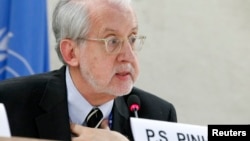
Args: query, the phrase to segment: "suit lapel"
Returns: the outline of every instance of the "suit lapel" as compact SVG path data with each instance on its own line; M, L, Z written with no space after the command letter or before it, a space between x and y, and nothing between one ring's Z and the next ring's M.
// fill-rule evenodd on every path
M43 97L40 102L40 107L45 111L43 115L39 116L36 120L36 123L38 128L39 136L42 138L55 139L70 140L70 133L69 118L68 113L67 96L66 92L65 73L65 69L64 67L58 71L52 73L52 79L48 80L48 82L46 88L45 88Z

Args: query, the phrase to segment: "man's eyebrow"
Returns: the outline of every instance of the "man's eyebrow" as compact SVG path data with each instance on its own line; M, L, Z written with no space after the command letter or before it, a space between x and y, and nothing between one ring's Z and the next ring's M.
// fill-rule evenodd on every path
M119 32L117 30L110 28L106 28L102 31L105 32L109 32L107 31L115 32ZM138 30L138 26L137 26L133 28L132 27L131 31Z
M116 32L117 30L109 28L106 28L102 31L106 32L111 31L112 32Z

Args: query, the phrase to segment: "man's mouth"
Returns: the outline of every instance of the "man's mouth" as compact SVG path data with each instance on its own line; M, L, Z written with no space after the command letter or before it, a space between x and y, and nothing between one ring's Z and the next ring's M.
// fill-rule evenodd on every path
M116 76L121 80L125 80L129 78L130 76L131 78L131 73L129 72L118 72L120 73L116 73Z

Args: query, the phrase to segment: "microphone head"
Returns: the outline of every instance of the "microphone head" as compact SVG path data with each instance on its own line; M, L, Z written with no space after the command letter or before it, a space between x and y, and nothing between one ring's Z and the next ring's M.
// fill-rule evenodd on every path
M127 103L129 107L129 109L131 112L138 111L140 108L140 100L138 96L136 95L130 95L128 98Z

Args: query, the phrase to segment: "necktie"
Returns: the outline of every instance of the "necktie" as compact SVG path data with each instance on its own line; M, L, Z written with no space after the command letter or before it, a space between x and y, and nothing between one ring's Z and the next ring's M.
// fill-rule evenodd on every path
M85 121L86 121L88 127L97 128L99 127L103 119L103 115L100 109L98 108L93 108L89 113L87 116Z

